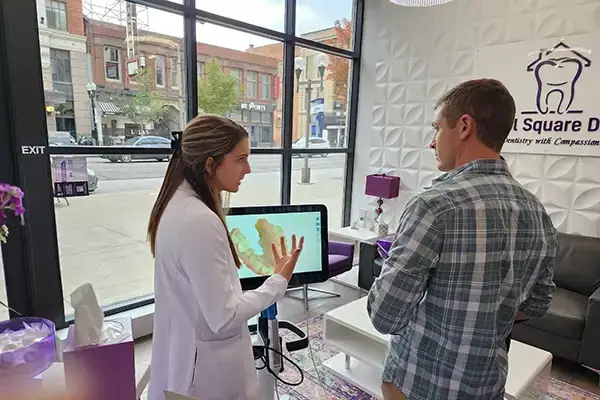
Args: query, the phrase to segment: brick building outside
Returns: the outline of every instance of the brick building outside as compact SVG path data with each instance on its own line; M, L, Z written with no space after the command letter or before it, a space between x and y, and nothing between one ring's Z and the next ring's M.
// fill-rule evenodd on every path
M45 99L47 123L51 145L56 140L58 144L69 144L69 139L64 143L64 135L61 139L55 133L56 131L69 132L74 141L80 133L90 134L92 123L90 111L90 104L87 86L89 80L88 65L81 0L36 0L42 69Z
M138 54L148 72L149 89L160 95L161 106L164 112L159 121L143 123L128 118L119 105L121 99L136 94L136 83L129 78L125 25L91 19L83 15L82 0L37 0L48 129L51 140L55 131L69 131L73 141L92 136L94 126L98 141L105 145L121 143L129 137L144 134L168 135L170 131L182 128L186 120L183 39L150 31L139 30L137 38ZM281 146L283 61L283 47L280 43L240 51L198 42L198 79L204 79L204 65L214 58L224 71L239 80L241 99L227 116L245 126L250 133L252 147ZM322 99L323 111L318 136L327 136L332 146L343 145L345 133L345 105L336 104L333 94L333 82L325 76L323 91L313 86L311 100ZM305 90L294 95L293 140L305 136L309 128L306 121ZM295 56L305 58L307 67L299 80L317 79L317 70L314 65L315 51L298 47ZM331 28L302 35L313 40L325 42L333 38L336 32Z
M334 92L335 81L331 80L327 69L323 78L323 89L313 83L310 95L311 102L321 101L322 105L319 125L319 129L315 129L315 116L311 115L312 122L310 128L307 124L306 97L307 93L306 86L302 82L319 80L318 69L314 61L320 52L307 48L296 47L295 56L305 60L305 68L299 78L301 87L299 91L294 91L294 100L292 138L293 143L307 135L321 137L327 139L331 147L347 147L346 134L347 105L337 101ZM283 44L277 43L264 46L250 48L246 51L278 59L278 72L279 80L283 82ZM335 28L333 27L304 34L303 37L314 41L331 44L336 38ZM275 117L280 125L282 113L282 101L281 96L276 103ZM337 58L337 63L346 63L341 58ZM274 138L277 142L281 141L280 135ZM335 56L330 55L328 60L332 62ZM348 73L350 68L350 61L347 61ZM294 76L295 86L297 81Z

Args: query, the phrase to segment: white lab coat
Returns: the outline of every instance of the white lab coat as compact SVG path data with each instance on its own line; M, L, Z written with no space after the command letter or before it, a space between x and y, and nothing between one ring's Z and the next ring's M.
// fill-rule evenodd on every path
M217 216L202 202L196 198L190 184L184 183L178 190L166 208L159 225L156 241L155 276L155 309L149 392L148 400L164 400L164 389L204 400L259 400L259 386L252 352L251 339L247 326L248 320L281 298L287 289L287 280L280 275L271 276L258 290L242 292L241 286L223 225Z

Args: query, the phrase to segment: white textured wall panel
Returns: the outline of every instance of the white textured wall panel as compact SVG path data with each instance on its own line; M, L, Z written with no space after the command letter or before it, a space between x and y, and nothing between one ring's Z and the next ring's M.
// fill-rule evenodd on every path
M353 192L353 216L362 208L375 209L375 199L364 196L364 180L368 173L384 173L401 176L401 191L398 199L384 202L384 219L394 227L407 201L426 186L438 175L435 158L428 146L433 136L431 125L435 101L448 89L465 80L472 78L476 51L487 46L532 41L548 38L567 39L569 35L594 34L600 41L600 0L456 0L445 5L426 8L407 8L394 5L387 0L367 0L366 7L360 92L356 165ZM559 231L600 237L600 157L588 157L516 154L505 154L512 173L525 187L541 198Z

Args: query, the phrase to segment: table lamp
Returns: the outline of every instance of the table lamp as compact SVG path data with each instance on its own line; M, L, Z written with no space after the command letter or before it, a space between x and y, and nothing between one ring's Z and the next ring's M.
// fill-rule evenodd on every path
M381 174L374 174L366 176L365 189L365 194L371 196L378 197L377 203L377 207L375 211L377 215L375 221L378 226L378 233L383 236L388 234L388 225L380 221L380 219L382 212L383 199L392 199L398 197L400 184L400 177Z

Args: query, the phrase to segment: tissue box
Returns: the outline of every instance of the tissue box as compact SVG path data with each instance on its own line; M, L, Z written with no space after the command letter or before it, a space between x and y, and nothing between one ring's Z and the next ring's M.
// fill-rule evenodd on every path
M134 351L134 343L132 333L131 318L125 319L111 319L123 325L126 337L122 340L114 343L86 346L78 348L74 348L74 326L69 327L66 345L63 354L63 359L65 375L65 381L68 392L77 394L86 400L136 400L136 391Z

